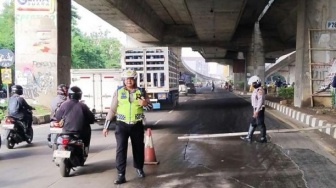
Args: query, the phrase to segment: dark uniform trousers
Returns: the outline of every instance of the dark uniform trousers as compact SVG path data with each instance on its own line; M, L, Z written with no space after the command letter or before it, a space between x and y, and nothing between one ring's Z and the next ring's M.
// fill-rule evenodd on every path
M128 139L130 136L132 146L133 158L133 164L134 168L141 169L143 169L144 163L144 127L142 123L142 121L140 121L135 124L127 124L123 122L119 121L117 121L115 131L115 135L117 144L116 155L116 167L118 171L118 174L125 174L126 168L127 155L128 145Z
M264 122L265 114L264 116L265 111L265 107L264 107L258 112L258 116L256 118L252 118L251 123L251 124L255 129L258 125L261 126L261 136L264 137L266 136L266 127Z

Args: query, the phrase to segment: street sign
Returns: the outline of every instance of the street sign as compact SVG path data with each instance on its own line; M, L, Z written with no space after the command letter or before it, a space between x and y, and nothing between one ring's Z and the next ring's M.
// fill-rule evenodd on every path
M5 84L11 84L12 82L12 78L11 69L1 69L1 75L2 83Z
M11 67L9 66L13 65L14 61L14 54L11 50L7 49L0 49L0 66L3 67Z

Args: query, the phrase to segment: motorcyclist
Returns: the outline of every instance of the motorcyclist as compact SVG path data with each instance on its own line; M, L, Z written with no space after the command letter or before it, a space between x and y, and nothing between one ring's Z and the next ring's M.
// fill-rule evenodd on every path
M94 114L89 110L88 106L83 103L79 102L82 96L82 92L80 88L75 85L68 90L68 94L69 100L65 101L56 112L55 117L56 122L59 122L62 118L64 122L62 129L62 132L67 133L78 133L83 141L85 149L86 154L88 154L90 144L91 134L91 128L90 124L94 124Z
M63 84L59 84L57 88L57 95L56 97L52 99L51 104L51 117L50 115L51 122L50 127L54 127L55 115L57 110L58 110L62 103L66 101L67 100L68 90L69 89L67 85ZM57 134L48 134L48 139L47 137L48 143L48 145L51 149L56 140Z
M12 96L9 98L8 107L8 115L13 117L17 119L25 124L24 129L25 136L28 138L29 136L26 131L31 129L33 119L31 110L35 110L35 108L29 105L23 97L19 97L23 94L23 87L19 85L13 85L11 88L11 92Z

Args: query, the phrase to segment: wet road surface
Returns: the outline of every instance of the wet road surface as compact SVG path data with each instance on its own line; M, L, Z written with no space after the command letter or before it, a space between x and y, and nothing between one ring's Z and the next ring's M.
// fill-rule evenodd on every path
M126 187L151 187L155 188L160 187L168 188L189 187L201 188L206 187L230 188L241 187L277 187L281 188L308 187L334 187L336 178L335 156L328 152L327 146L320 142L316 143L323 135L317 135L313 131L301 133L273 133L268 135L269 143L265 144L243 142L237 137L230 137L184 140L178 140L178 136L242 132L246 132L248 128L248 120L252 113L252 109L247 99L250 97L239 97L230 92L219 90L211 93L210 88L204 88L195 95L181 96L180 105L177 109L171 111L161 110L146 113L148 123L147 127L152 129L152 136L158 165L146 165L144 169L147 176L143 179L138 178L132 165L132 160L131 144L129 146L126 177L127 183L120 185L113 185L116 176L115 161L115 150L116 144L112 128L107 138L102 137L102 127L98 125L93 125L91 149L86 165L71 172L71 178L62 178L57 167L51 161L51 150L46 145L47 125L34 126L35 136L33 144L29 145L22 143L9 150L3 144L0 150L0 187L56 187ZM299 123L283 117L270 109L266 109L266 126L270 129L286 129Z

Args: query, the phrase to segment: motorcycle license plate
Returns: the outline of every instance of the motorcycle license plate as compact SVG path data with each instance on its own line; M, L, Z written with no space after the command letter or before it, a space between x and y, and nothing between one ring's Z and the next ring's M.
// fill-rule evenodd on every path
M65 151L55 150L53 154L53 157L58 158L70 158L71 151Z
M55 134L62 133L62 128L50 128L50 133Z
M4 124L1 126L5 129L14 129L14 124Z

